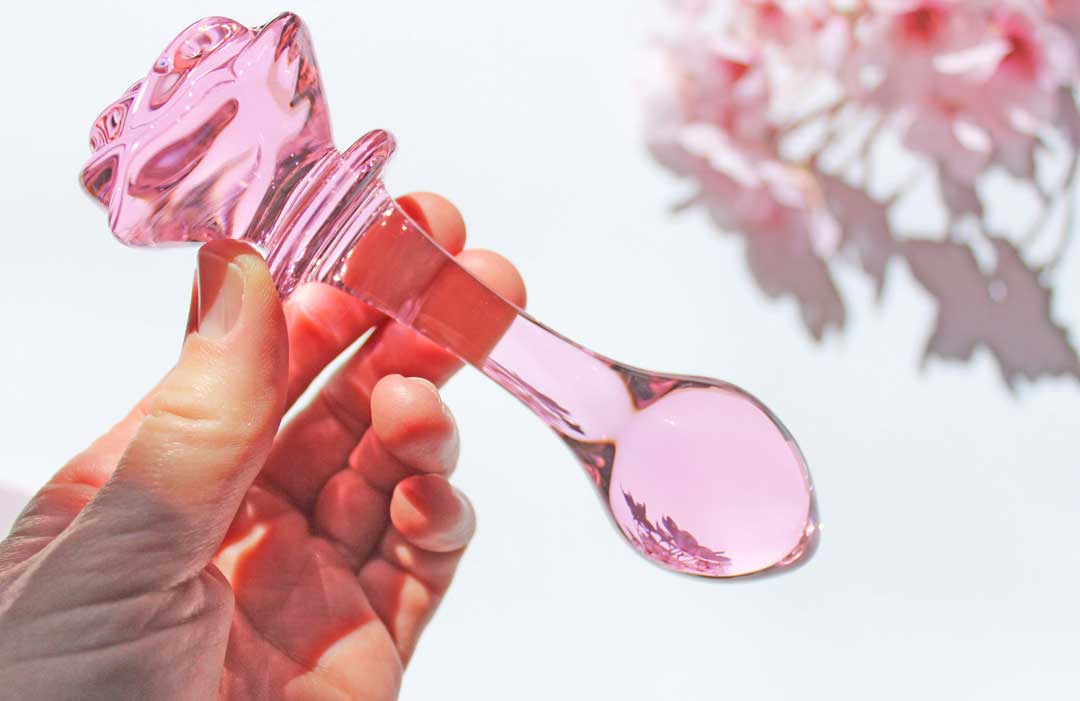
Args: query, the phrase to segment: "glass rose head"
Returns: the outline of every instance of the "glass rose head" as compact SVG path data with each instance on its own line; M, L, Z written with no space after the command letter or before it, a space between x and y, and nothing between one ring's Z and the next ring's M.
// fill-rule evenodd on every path
M296 181L332 146L330 124L308 31L297 16L286 12L264 26L250 29L228 18L210 17L191 24L156 59L147 76L134 84L98 117L91 131L92 158L82 172L83 187L109 209L110 228L124 244L142 246L246 237L263 221L275 218Z

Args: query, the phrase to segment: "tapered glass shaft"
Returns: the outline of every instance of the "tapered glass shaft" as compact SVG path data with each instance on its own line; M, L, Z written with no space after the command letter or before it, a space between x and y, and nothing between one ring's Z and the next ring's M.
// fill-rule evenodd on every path
M816 534L812 489L802 456L789 434L762 404L734 386L706 378L659 374L625 366L587 350L544 326L469 274L394 203L380 183L368 191L312 268L314 278L346 290L457 355L517 397L558 434L578 456L622 532L646 557L678 571L719 577L744 575L798 562L808 551Z

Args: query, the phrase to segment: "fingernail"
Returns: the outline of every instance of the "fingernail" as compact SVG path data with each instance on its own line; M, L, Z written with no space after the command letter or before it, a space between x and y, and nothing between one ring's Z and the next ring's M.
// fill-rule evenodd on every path
M411 377L410 379L414 381L418 382L430 389L432 393L436 395L436 397L441 399L436 385L429 380L425 378L421 377Z
M410 379L418 382L428 388L438 401L443 414L449 418L453 422L453 418L436 385L426 378L420 377L411 377ZM456 422L455 424L455 432L456 430Z
M238 266L204 247L198 254L198 321L196 331L202 336L215 340L223 338L235 324L240 315L243 301L244 281L242 272Z
M470 499L460 490L455 487L453 489L456 496L462 505L463 511L463 515L459 525L463 536L466 543L470 540L475 532L477 524L477 519L476 510Z
M458 498L466 512L468 512L471 516L471 520L475 521L476 515L476 510L473 504L466 494L456 487L453 487L454 494Z

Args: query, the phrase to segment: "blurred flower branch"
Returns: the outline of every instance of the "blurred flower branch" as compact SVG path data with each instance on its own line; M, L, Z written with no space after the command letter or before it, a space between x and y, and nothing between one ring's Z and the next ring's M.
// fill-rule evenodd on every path
M1080 361L1066 329L1053 318L1052 287L1055 272L1070 243L1077 217L1075 195L1080 159L1080 115L1075 98L1080 60L1080 0L735 0L669 0L669 26L658 37L647 67L647 119L649 147L660 163L695 183L694 192L676 208L704 207L718 226L744 238L751 273L767 296L795 298L804 324L815 338L845 325L846 307L835 280L837 265L855 264L881 294L891 261L904 261L917 282L937 301L938 313L923 356L968 360L980 346L994 355L1006 383L1048 375L1080 377ZM905 223L903 208L918 210L920 224Z

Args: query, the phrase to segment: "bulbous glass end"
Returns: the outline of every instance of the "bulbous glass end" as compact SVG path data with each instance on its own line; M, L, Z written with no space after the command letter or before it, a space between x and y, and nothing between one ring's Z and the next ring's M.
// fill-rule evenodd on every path
M659 373L631 367L588 353L545 354L576 380L576 386L586 402L573 418L584 422L593 436L574 438L569 434L587 432L576 423L550 423L577 456L598 490L618 529L643 556L670 570L704 577L727 578L782 572L806 563L818 545L820 532L814 488L805 458L790 432L761 401L735 385L710 378Z
M608 499L612 514L620 530L642 554L665 567L681 572L712 577L735 577L789 568L806 561L815 549L820 529L809 471L799 447L780 421L757 399L735 386L706 378L679 381L676 377L652 374L646 377L663 388L659 394L635 395L636 410L615 435ZM636 401L646 395L649 401Z

